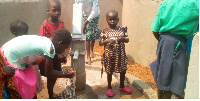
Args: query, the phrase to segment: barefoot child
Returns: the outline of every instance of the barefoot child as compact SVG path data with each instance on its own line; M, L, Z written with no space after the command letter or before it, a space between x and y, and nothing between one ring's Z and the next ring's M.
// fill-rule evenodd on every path
M49 78L55 79L56 78L70 78L74 76L75 74L74 72L70 72L64 73L62 71L58 71L53 69L53 59L56 53L60 54L64 52L64 50L68 48L70 46L72 39L70 32L65 29L59 29L54 32L54 33L50 39L48 38L35 35L25 35L14 38L6 43L1 47L0 51L2 54L6 63L6 65L10 65L11 67L15 69L15 74L12 78L17 89L21 97L22 98L26 99L34 97L36 92L36 77L35 73L33 69L33 66L37 65L43 62L44 62L45 66L44 64L45 75ZM52 94L50 98L54 98Z
M60 28L64 28L64 22L59 20L59 18L61 14L61 4L59 0L48 0L47 10L47 14L48 13L50 17L45 20L41 26L40 31L40 36L45 36L49 38L51 37L55 30ZM56 52L55 57L53 60L54 67L53 65L53 67L55 70L62 71L61 66L61 62L64 63L66 63L66 57L67 57L66 53L68 53L70 48L70 46L66 51L61 54L57 54ZM47 85L49 96L50 97L53 93L53 88L56 81L56 79L48 78L47 79ZM41 75L45 76L44 73L44 69L41 73ZM43 65L45 64L41 64L39 65Z
M120 27L122 26L117 26L117 24L119 20L118 16L118 12L114 10L111 10L107 12L106 16L106 20L109 26L109 28L104 28L100 35L100 41L99 43L101 46L104 45L105 49L103 56L103 66L104 66L107 73L108 88L107 91L106 95L110 97L114 96L113 95L112 86L111 88L112 75L115 71L115 73L120 73L120 85L119 90L121 90L127 93L131 93L131 89L127 88L129 87L124 86L124 83L127 66L127 62L125 50L125 44L123 43L128 43L129 41L129 39L125 33L127 29L128 28Z
M100 11L98 4L98 0L84 0L83 7L83 16L84 14L83 19L84 20L83 27L83 33L86 34L86 46L87 58L86 63L90 65L91 65L91 58L95 58L93 57L95 56L93 52L94 44L96 39L99 39L99 32L98 23L99 19Z

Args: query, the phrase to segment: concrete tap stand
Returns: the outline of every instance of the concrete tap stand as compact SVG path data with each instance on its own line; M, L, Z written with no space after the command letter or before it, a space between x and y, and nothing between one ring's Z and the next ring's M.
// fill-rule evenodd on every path
M71 57L71 67L75 69L76 73L76 84L75 82L76 87L76 91L80 91L85 89L86 79L85 64L85 40L83 39L73 39L71 47L70 55ZM79 59L73 59L76 49L77 50L79 51L78 58Z

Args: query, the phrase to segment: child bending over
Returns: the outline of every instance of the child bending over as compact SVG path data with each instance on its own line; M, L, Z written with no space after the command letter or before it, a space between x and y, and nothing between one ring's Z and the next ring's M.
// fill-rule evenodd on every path
M47 9L47 13L49 14L49 18L46 19L41 26L40 31L40 36L44 36L48 38L49 38L53 35L54 31L60 28L64 28L64 22L59 20L59 18L61 14L61 4L59 0L48 0ZM69 47L69 48L64 51L64 52L60 54L56 53L54 58L53 61L53 67L55 70L62 71L61 67L61 63L66 63L67 61L66 62L67 58L66 60L67 54L65 54L69 52L70 46ZM50 99L53 93L53 88L56 81L56 79L51 78L47 78L47 87L48 89L49 97ZM41 75L45 76L45 71L40 68L41 71ZM39 65L43 65L45 64L41 64Z
M14 85L17 89L21 98L25 99L32 98L35 96L36 92L36 82L37 78L36 77L34 69L33 71L33 66L38 65L42 63L44 63L44 67L40 67L45 71L45 75L49 78L55 79L58 78L71 78L76 74L72 71L73 72L66 72L55 70L53 67L53 58L55 57L55 53L61 54L62 53L70 46L72 39L71 35L69 31L65 29L59 29L54 32L50 39L48 38L35 35L25 35L14 38L6 43L0 48L0 52L2 55L4 62L3 66L4 72L5 72L5 63L11 67L15 69L16 70L9 73L12 76L14 71L14 77L13 75L12 79L14 81ZM49 98L54 98L52 94ZM0 76L0 80L3 77L3 76ZM2 74L6 74L7 76L7 72Z
M100 41L99 43L101 46L104 45L105 49L103 56L103 64L107 73L108 88L107 91L106 95L110 97L114 96L113 95L112 87L111 86L112 76L113 72L118 73L120 73L120 85L119 90L121 90L127 93L131 93L132 91L128 87L124 86L124 83L127 66L127 62L125 50L125 44L123 43L128 43L129 41L129 39L127 35L125 35L125 33L127 30L127 28L119 26L117 26L118 21L119 23L118 12L114 10L111 10L107 12L106 16L106 20L109 26L109 28L106 28L101 31L100 37Z
M17 89L12 78L13 77L15 73L15 69L14 69L10 66L7 65L5 61L1 52L0 53L0 82L1 80L0 85L0 99L20 99L21 97L18 91L17 90ZM17 20L12 22L11 22L10 26L10 30L15 37L23 35L27 35L28 31L28 27L29 28L27 24L26 23L22 21Z

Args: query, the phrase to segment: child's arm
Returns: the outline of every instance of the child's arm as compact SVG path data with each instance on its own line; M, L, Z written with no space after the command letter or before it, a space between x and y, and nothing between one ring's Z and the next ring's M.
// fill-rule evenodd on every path
M47 38L46 31L46 30L44 26L43 27L43 23L40 28L40 36L46 36Z
M126 27L122 27L122 28L124 35L117 40L119 42L123 42L128 43L129 41L128 35L125 35L126 32L127 34L127 29L129 28Z
M86 25L87 25L89 21L87 20L86 19L83 23L83 34L86 34L87 30Z
M129 38L127 37L120 37L118 40L118 42L123 42L128 43L129 42Z
M160 34L158 33L160 32L154 32L153 30L154 37L159 41Z
M107 39L103 41L100 40L99 43L100 46L105 45L108 43L115 43L115 40L111 39Z
M99 41L100 39L99 44L101 46L106 45L108 43L114 43L116 41L112 39L107 39L105 35L104 34L104 30L100 30L100 34Z
M1 73L3 75L4 74L6 76L10 77L14 76L15 73L15 69L11 68L13 67L8 66L5 66L1 67L0 68L2 68L1 71L0 75Z
M53 59L47 56L46 55L45 66L45 75L50 78L72 78L75 74L75 72L73 72L63 73L62 71L58 71L53 69Z

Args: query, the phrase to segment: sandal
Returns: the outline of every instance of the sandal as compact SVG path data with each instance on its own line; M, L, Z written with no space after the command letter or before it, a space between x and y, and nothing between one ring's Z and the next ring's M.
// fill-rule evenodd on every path
M131 89L125 86L124 88L119 88L119 90L124 91L124 92L129 94L132 93Z
M112 89L108 89L106 94L108 97L112 97L113 96L113 92Z

